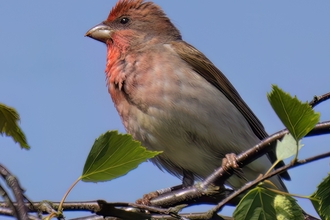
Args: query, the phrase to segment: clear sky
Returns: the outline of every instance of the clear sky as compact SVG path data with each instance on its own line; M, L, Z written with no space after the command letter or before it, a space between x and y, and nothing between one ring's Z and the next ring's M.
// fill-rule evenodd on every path
M36 1L2 1L0 9L0 28L1 32L0 51L0 102L16 108L21 117L21 125L32 148L30 151L22 150L10 138L0 137L0 162L18 177L28 196L32 201L48 200L59 201L72 182L81 174L85 159L95 139L102 133L108 130L125 131L105 87L105 46L100 42L84 37L86 31L106 18L116 0L89 1L85 0L59 1L34 0ZM243 1L239 2L211 0L207 1L156 1L180 30L185 40L199 49L226 75L261 121L270 134L282 129L283 126L272 110L266 98L266 93L270 91L271 84L276 84L286 91L304 101L311 100L314 95L320 95L330 91L330 27L330 1ZM165 187L179 184L180 180L160 171L150 163L144 163L122 178L103 183L78 183L66 200L74 201L103 199L109 201L124 201L131 202L148 192ZM308 195L314 191L316 186L329 172L329 158L291 171L292 182L286 182L289 191L295 194ZM305 146L298 157L303 158L329 151L330 136L303 139ZM330 103L323 103L315 109L321 112L321 121L330 120ZM300 205L309 213L314 214L309 201L299 200ZM70 213L68 218L89 213ZM231 209L226 209L223 213L229 215ZM192 210L202 210L196 207Z

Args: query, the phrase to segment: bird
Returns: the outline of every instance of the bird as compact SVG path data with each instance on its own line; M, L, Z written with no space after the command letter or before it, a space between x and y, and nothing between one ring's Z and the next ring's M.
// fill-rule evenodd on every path
M88 30L85 35L105 44L107 49L105 74L107 87L115 107L127 132L149 150L162 151L164 152L150 160L158 167L181 179L184 187L189 187L196 181L204 179L222 165L222 158L231 153L239 154L255 145L268 136L262 124L241 97L234 87L220 70L200 51L182 39L182 35L160 7L153 2L140 0L119 0L111 10L106 20ZM267 171L277 159L273 150L244 167L229 178L225 184L234 189L238 189ZM286 171L279 176L274 176L270 180L279 190L288 191L281 178L291 179Z

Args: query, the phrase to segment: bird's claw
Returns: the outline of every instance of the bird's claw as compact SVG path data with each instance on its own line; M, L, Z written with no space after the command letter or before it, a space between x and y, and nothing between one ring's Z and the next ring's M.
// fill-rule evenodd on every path
M225 156L226 157L222 159L222 168L227 172L231 169L236 170L240 169L240 168L237 162L236 155L237 154L231 153L230 154L226 154Z

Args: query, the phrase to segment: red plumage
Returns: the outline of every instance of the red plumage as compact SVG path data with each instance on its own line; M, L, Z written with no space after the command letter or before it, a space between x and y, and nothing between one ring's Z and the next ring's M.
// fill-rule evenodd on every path
M140 7L141 6L143 1L141 0L119 0L116 4L112 9L109 14L108 18L105 20L110 21L111 21L125 14L128 10L132 9L136 9ZM145 2L144 4L146 4Z

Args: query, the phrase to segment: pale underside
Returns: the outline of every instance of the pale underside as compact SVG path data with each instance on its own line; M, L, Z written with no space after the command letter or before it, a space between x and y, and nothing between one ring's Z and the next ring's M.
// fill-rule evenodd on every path
M125 127L127 132L131 134L134 139L141 141L142 145L151 150L163 151L163 153L153 160L156 165L179 177L186 171L193 173L196 179L205 178L221 165L223 156L228 153L240 153L257 144L260 140L254 133L245 118L223 93L197 73L174 52L170 44L161 44L147 48L134 53L127 53L125 60L112 67L108 76L109 91ZM246 179L250 181L256 178L259 174L264 173L268 170L271 164L267 156L263 156L249 165L243 168L244 179L234 174L226 183L233 188L238 188L246 183ZM272 177L272 181L278 188L283 189L278 177ZM164 60L163 65L155 65L156 60ZM148 49L148 56L144 53ZM142 52L145 56L138 56Z

